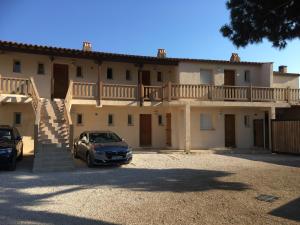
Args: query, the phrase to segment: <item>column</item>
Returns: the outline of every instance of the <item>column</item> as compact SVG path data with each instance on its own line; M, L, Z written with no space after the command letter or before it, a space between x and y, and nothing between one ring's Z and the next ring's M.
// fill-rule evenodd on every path
M185 151L186 153L190 153L191 141L191 131L190 120L191 122L190 113L190 105L188 104L186 104L184 110L184 141Z
M272 149L272 120L276 119L276 108L274 107L272 107L270 108L268 114L269 112L269 149Z

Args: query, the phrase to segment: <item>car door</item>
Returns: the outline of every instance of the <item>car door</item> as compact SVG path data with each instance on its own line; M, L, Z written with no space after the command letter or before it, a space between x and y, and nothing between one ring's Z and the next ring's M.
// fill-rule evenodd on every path
M17 129L15 128L13 128L13 137L14 139L17 152L17 156L19 156L21 154L22 146L22 142L21 137Z
M82 140L81 142L81 146L82 156L85 160L86 156L86 154L89 149L88 136L88 135L86 132L83 136L83 138L85 141Z
M82 133L82 135L81 133L77 142L77 153L82 159L83 157L83 152L82 139L85 134L86 133Z

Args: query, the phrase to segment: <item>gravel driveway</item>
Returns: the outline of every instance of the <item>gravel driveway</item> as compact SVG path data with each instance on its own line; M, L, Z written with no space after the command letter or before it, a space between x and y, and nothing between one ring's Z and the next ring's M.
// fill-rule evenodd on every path
M109 225L122 224L180 224L207 224L211 225L232 224L282 224L300 224L300 157L281 155L247 155L189 154L176 153L172 154L135 154L133 162L127 166L119 167L102 167L90 169L85 167L83 163L77 161L77 170L73 172L33 174L21 166L16 172L9 172L0 170L0 224L53 224L57 225L70 224L105 224ZM257 200L256 197L261 194L276 195L279 199L271 203Z

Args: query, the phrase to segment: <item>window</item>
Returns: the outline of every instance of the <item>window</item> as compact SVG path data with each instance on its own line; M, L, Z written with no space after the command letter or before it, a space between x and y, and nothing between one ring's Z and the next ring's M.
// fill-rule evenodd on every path
M126 70L126 80L131 80L131 71L130 70Z
M162 72L157 72L157 82L162 82Z
M200 129L203 130L212 130L213 128L212 118L211 114L207 114L201 113L200 116Z
M37 72L37 74L44 75L45 74L45 70L44 65L43 63L38 63Z
M248 70L246 70L244 74L244 78L245 82L249 83L251 81L250 76L250 71Z
M83 77L82 72L82 67L81 66L77 66L76 71L76 77Z
M77 114L77 123L78 125L82 125L83 123L83 115L81 114Z
M113 78L113 72L112 68L107 68L107 78L108 80L112 80Z
M17 73L21 73L21 62L19 60L15 60L13 63L13 72Z
M204 69L200 69L200 84L213 84L213 75L211 70Z
M113 116L114 115L110 114L108 116L108 124L109 126L113 126Z
M133 117L130 113L128 116L128 126L132 126L133 124Z
M162 115L158 115L158 123L161 127L163 124L163 119Z
M17 112L15 113L14 114L14 125L21 125L22 120L21 115L21 113Z
M248 127L249 129L250 125L250 116L249 115L245 115L244 118L244 123L245 127Z

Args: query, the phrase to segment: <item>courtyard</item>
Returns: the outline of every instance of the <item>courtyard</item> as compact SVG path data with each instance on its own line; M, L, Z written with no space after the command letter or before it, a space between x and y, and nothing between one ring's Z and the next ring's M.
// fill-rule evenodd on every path
M135 153L131 164L120 167L98 167L90 169L80 160L75 160L76 170L72 172L40 173L32 173L30 169L32 162L32 158L27 156L18 166L15 172L0 170L0 223L5 225L14 224L52 224L56 225L67 224L105 224L109 225L126 224L217 224L300 224L300 157L287 155L265 154L219 154L193 153L188 155L183 153L159 154L153 152ZM261 195L269 195L277 197L273 202L260 201L256 198Z

